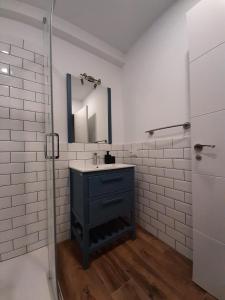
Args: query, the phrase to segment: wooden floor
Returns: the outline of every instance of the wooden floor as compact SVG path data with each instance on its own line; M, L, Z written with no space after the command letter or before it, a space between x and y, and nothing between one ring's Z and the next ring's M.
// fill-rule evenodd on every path
M215 299L197 286L191 280L192 266L191 262L151 235L138 228L137 235L137 239L134 241L128 240L113 247L105 251L100 255L93 257L89 269L84 271L80 264L80 253L75 241L66 241L59 244L58 251L58 274L61 288L65 300L145 300L149 299L158 300L162 300L166 299L173 300L211 300Z

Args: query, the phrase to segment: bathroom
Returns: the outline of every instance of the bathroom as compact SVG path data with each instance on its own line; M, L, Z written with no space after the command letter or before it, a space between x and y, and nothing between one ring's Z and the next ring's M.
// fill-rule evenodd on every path
M88 299L104 300L187 299L200 300L225 299L225 172L225 143L224 139L225 117L224 83L225 75L225 0L123 0L117 1L89 0L0 0L0 300L65 300Z

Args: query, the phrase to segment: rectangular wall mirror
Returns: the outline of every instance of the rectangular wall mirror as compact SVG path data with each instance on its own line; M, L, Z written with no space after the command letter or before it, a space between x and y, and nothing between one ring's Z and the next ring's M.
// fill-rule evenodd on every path
M111 89L101 85L101 81L97 80L90 76L88 76L84 73L79 77L72 76L71 74L66 74L67 90L67 95L68 141L70 143L112 143L112 135L111 112Z

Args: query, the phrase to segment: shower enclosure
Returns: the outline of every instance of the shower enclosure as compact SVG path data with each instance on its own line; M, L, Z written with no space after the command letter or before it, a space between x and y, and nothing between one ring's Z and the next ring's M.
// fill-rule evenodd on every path
M52 291L52 295L55 300L59 299L58 293L59 289L57 281L56 262L56 222L55 201L56 197L55 182L55 161L59 156L59 135L54 132L53 103L53 91L52 68L52 25L53 13L55 4L55 0L48 0L46 4L46 16L43 17L43 30L44 52L44 65L45 87L45 142L44 149L46 162L47 196L48 222L48 251L49 273L49 278L51 286Z
M52 20L55 1L49 0L43 1L42 11L19 1L1 0L0 5L0 108L1 112L0 121L0 167L1 171L0 196L0 255L1 269L6 271L0 273L0 293L4 299L20 299L18 293L24 299L30 299L32 294L34 299L46 299L44 293L49 294L49 285L53 300L58 300L58 287L56 275L56 210L55 200L56 196L55 183L55 161L59 156L59 137L54 131L53 108L52 63ZM29 276L32 271L36 277ZM35 21L31 18L36 15Z

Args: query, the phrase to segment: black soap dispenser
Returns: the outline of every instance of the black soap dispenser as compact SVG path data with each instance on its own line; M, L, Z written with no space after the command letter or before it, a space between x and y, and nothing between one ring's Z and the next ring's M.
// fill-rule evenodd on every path
M112 156L111 156L109 151L106 152L108 153L104 156L104 160L105 164L110 164L112 159Z

